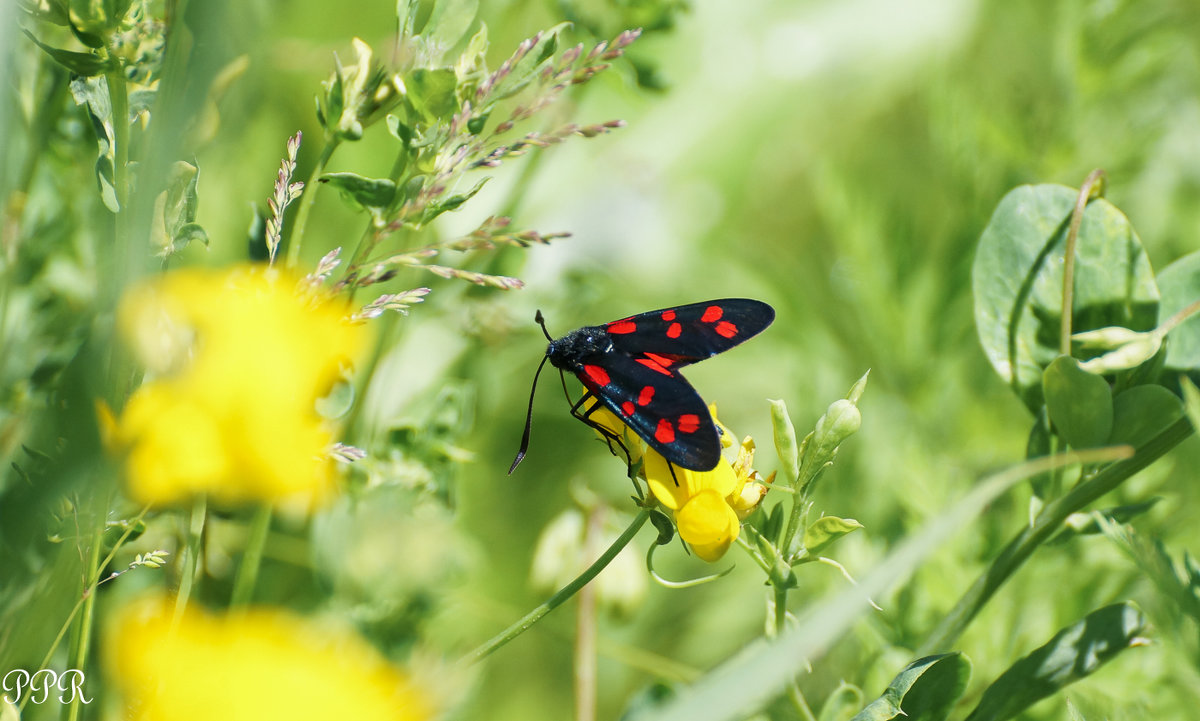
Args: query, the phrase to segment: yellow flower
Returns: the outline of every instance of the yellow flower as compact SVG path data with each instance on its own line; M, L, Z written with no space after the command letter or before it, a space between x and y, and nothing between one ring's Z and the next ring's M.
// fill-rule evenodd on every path
M768 491L768 485L772 483L776 474L772 472L765 482L753 467L753 459L756 446L752 437L746 435L738 451L738 456L732 465L737 481L733 491L727 499L739 518L744 520L758 507Z
M125 718L137 721L257 721L262 719L319 720L342 718L412 721L431 718L430 707L406 675L389 664L376 649L353 633L327 628L278 610L253 609L220 615L189 609L176 621L172 618L173 604L161 598L143 598L120 610L111 628L106 651L109 671L123 697Z
M224 271L179 270L129 290L118 311L119 326L148 372L148 380L131 395L112 432L114 445L125 450L128 491L140 503L174 504L202 492L225 504L256 500L308 508L326 498L333 489L334 467L327 450L334 439L332 428L317 415L315 404L339 378L343 367L360 355L369 339L364 328L344 322L344 308L333 302L318 303L297 293L295 279L266 269L242 267Z
M740 521L753 511L766 493L766 487L756 481L758 474L751 468L754 444L748 437L740 449L737 462L732 464L723 455L714 469L701 472L670 466L660 453L648 448L613 414L604 407L592 413L590 418L605 429L621 436L633 459L644 458L643 472L650 490L659 503L673 512L679 534L699 558L709 562L720 559L740 534ZM716 408L709 406L715 421L721 429L723 445L730 446L733 435L716 420Z
M713 470L699 472L672 466L656 451L650 449L646 451L645 474L650 491L663 506L672 510L680 536L702 560L711 562L720 559L739 535L740 520L726 499L736 488L737 478L729 461L722 456Z

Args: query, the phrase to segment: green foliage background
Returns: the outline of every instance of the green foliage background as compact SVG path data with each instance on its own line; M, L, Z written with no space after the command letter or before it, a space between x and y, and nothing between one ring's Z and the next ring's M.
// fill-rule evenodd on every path
M818 506L866 526L840 543L835 557L853 574L866 573L901 538L935 518L982 475L1023 458L1031 418L988 365L974 331L970 276L975 243L1000 198L1017 184L1052 182L1077 187L1094 166L1109 172L1108 198L1132 219L1156 269L1200 246L1200 10L1184 0L969 1L697 2L668 29L639 39L627 62L550 112L590 122L622 117L629 127L595 139L564 144L510 164L462 212L444 216L444 230L469 230L490 213L513 212L518 226L574 234L547 247L503 252L488 269L523 277L526 289L505 294L441 284L408 318L387 321L398 343L363 423L426 451L430 469L453 476L456 516L407 528L380 518L376 540L409 602L437 610L419 621L422 633L443 649L470 648L545 598L527 582L534 542L580 482L621 508L630 489L622 467L567 411L554 382L545 382L535 406L531 453L514 477L504 475L519 439L530 380L545 344L532 315L541 308L553 333L657 307L727 296L759 297L778 309L774 327L745 347L689 370L688 377L736 433L758 437L763 471L774 468L766 397L786 399L797 427L806 428L868 368L863 427L823 482ZM198 148L200 222L213 242L187 248L180 264L224 264L244 258L250 202L267 198L286 136L305 130L299 175L307 175L319 137L311 101L336 52L348 59L349 38L360 35L384 57L394 20L389 3L290 2L195 2L187 7L199 51L188 72L203 79L243 53L250 62L219 103L210 141ZM632 695L654 680L690 681L761 634L765 613L760 575L735 549L720 565L738 567L719 582L684 591L652 587L642 607L602 625L600 718L617 718ZM846 680L873 698L909 659L912 650L1029 516L1024 487L1003 497L894 592L801 681L814 707ZM973 679L992 679L1063 626L1106 604L1132 598L1149 611L1165 605L1138 567L1101 535L1044 548L1000 593L957 645L974 663ZM500 651L472 677L460 718L564 718L571 707L572 614L568 607ZM1200 699L1194 627L1126 654L1067 694L1087 718L1187 718ZM1177 556L1199 546L1194 440L1120 490L1107 506L1157 495L1164 499L1135 524ZM601 20L604 38L643 22L638 3L548 3L490 0L481 9L497 64L520 40L561 20L563 7ZM43 282L62 316L53 328L33 328L21 353L70 354L72 302L85 302L97 280L89 249L58 247L50 225L45 252L61 261L35 278L4 277L3 283ZM326 192L310 222L305 265L312 266L328 246L353 244L365 221ZM383 175L380 137L344 146L329 169ZM277 557L260 582L265 598L305 607L313 591L292 592L293 572ZM847 583L834 569L818 566L801 573L800 605ZM11 78L36 56L11 28L2 42ZM680 577L708 572L673 546L661 556L664 574ZM26 132L5 115L4 173L13 173ZM94 146L74 145L81 179L63 192L91 191ZM1022 719L1068 719L1062 695L1039 704ZM41 366L2 348L7 383ZM461 464L437 455L443 441L474 454ZM357 598L346 609L369 620L378 599ZM9 395L7 417L27 422L17 397ZM84 216L94 196L70 199ZM408 633L386 623L377 633Z

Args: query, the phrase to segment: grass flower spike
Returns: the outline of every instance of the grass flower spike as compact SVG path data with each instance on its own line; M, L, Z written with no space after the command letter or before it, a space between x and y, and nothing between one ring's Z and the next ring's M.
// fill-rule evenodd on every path
M114 441L125 452L128 490L139 503L175 504L202 492L225 504L256 501L307 508L321 501L332 489L335 471L328 450L335 439L329 423L318 416L314 405L338 379L343 368L364 350L368 336L363 326L345 323L343 306L335 302L317 302L297 294L295 282L288 276L257 268L241 267L224 271L187 270L174 272L129 291L119 309L119 323L140 361L151 371L147 381L131 395L115 426Z
M407 675L389 664L380 653L354 633L322 626L280 610L261 608L221 616L190 608L175 622L172 603L156 598L143 598L122 609L112 624L107 664L125 703L125 718L140 721L173 721L287 719L293 720L343 718L417 721L433 717L428 704Z

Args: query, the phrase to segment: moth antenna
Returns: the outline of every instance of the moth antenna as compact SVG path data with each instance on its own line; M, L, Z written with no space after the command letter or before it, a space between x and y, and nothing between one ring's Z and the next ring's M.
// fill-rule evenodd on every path
M539 376L549 356L544 356L536 371L532 386L527 412L527 416L519 450L508 472L511 475L525 456L528 448L531 431L532 406ZM538 319L540 320L541 315L539 310Z
M541 313L540 309L536 311L535 320L539 325L548 341L553 342L554 339L548 331L546 327L542 313Z

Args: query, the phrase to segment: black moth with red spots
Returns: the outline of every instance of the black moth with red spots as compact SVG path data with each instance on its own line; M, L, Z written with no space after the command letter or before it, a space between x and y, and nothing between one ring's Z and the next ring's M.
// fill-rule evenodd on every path
M572 371L588 391L572 408L572 413L594 428L610 436L589 418L593 408L579 412L588 399L595 397L669 462L688 470L709 471L717 465L722 450L718 431L703 399L677 370L731 348L763 331L774 320L774 309L765 303L748 299L720 299L646 312L601 325L582 327L548 343L545 360L561 370ZM522 445L510 471L522 460L528 443L529 425L528 418Z

